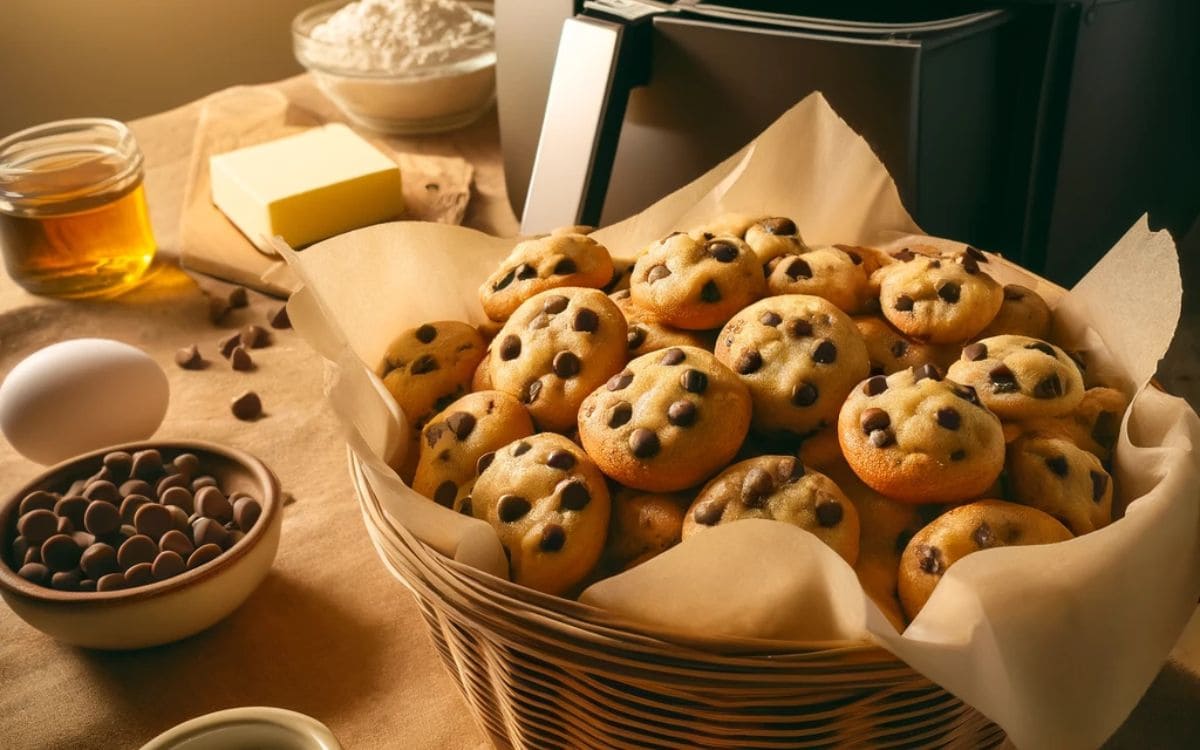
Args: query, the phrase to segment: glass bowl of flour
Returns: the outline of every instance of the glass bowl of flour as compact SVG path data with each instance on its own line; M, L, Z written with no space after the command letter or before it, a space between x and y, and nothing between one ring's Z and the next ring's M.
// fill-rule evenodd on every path
M459 0L335 0L308 8L292 20L293 46L296 59L311 72L319 88L354 122L377 132L400 135L438 132L463 127L476 119L491 106L495 96L494 18Z

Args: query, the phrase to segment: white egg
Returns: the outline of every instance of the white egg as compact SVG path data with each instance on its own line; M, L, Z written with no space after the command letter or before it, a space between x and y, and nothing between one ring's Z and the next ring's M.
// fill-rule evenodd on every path
M101 447L149 438L157 429L165 416L169 400L169 388L166 374L154 360L138 348L116 341L104 339L77 339L57 343L37 351L16 365L0 384L0 429L14 449L37 463L52 464Z

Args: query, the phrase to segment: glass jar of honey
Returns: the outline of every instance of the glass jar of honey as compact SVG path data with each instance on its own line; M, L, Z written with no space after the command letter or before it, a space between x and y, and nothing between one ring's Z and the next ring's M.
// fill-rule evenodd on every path
M63 297L84 297L116 293L137 284L151 263L156 251L143 188L143 156L131 131L121 122L100 117L58 121L23 130L0 140L0 245L9 275L31 293Z

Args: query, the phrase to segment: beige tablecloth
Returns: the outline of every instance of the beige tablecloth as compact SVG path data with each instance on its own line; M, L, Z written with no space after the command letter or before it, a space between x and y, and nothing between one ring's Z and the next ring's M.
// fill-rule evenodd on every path
M233 311L220 327L208 322L206 297L199 286L167 261L145 286L114 301L69 303L30 296L0 276L0 376L33 350L58 340L84 336L113 337L144 348L165 368L171 380L171 404L159 436L192 437L228 443L255 453L271 465L294 500L286 509L279 555L266 581L236 613L206 632L173 645L132 653L92 652L57 644L0 607L0 746L4 748L135 748L177 722L214 710L245 705L272 705L306 712L328 725L347 748L474 748L487 746L431 646L413 600L375 558L357 508L339 430L323 398L320 359L291 331L276 332L274 346L253 352L259 369L251 373L233 373L215 349L218 339L247 322L260 322L276 302L255 295L250 309ZM147 189L162 256L169 261L176 247L180 209L199 106L195 104L132 123L147 157ZM1111 746L1200 747L1200 689L1191 671L1169 664ZM404 145L418 152L462 156L476 166L476 187L464 223L496 234L515 234L517 225L505 198L494 114L474 126L452 134L411 140ZM0 442L0 494L10 493L40 470ZM261 393L267 417L253 424L238 423L228 412L228 399L248 387ZM197 342L211 366L201 371L183 371L172 363L175 350ZM1200 620L1195 622L1175 658L1200 665ZM291 98L319 97L305 76L278 84ZM222 284L201 279L202 287L219 293Z

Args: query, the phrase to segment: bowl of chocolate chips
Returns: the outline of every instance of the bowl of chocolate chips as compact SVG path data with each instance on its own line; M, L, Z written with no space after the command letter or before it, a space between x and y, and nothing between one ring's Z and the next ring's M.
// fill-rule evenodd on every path
M218 622L243 603L268 573L278 547L282 517L279 481L261 460L236 449L202 441L153 441L116 446L88 453L50 468L0 504L0 597L30 625L65 643L97 649L135 649L167 643L190 636Z

